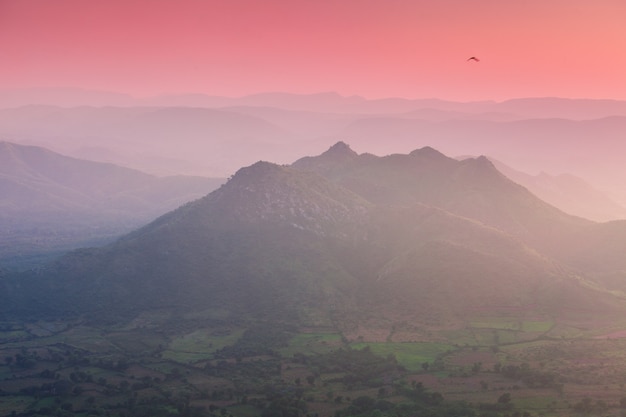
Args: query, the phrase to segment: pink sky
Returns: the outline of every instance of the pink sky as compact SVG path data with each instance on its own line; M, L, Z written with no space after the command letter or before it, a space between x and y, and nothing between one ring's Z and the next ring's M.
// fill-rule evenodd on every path
M137 96L179 92L197 92L216 95L236 96L269 91L304 93L335 91L345 95L357 94L370 98L396 96L412 98L434 97L457 100L505 99L518 97L549 96L626 99L626 0L221 0L0 0L0 88L43 86L78 87L130 93ZM465 61L472 55L481 58L480 62Z

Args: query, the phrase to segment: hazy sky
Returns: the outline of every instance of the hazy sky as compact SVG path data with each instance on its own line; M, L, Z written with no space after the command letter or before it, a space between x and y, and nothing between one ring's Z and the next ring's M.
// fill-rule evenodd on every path
M347 95L356 94L371 98L398 96L413 98L434 97L459 100L502 99L532 96L553 96L626 99L626 1L619 0L0 0L0 87L69 86L124 92L139 96L171 92L191 92L235 96L267 91L306 93L334 91ZM471 56L477 56L481 62L466 61Z

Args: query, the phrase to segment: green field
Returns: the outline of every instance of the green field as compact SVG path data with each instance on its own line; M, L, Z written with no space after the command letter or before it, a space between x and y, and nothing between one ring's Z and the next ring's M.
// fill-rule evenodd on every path
M522 323L521 330L525 332L548 332L556 324L552 321L523 321Z
M470 327L478 329L488 329L511 330L520 330L520 322L516 320L512 320L504 318L483 318L483 319L472 321L470 323Z
M30 334L24 330L14 330L12 331L8 331L0 332L0 343L4 343L21 340L30 337Z
M394 355L400 364L410 371L418 371L423 369L422 366L425 363L431 363L435 361L438 356L454 349L452 345L441 343L355 343L350 346L355 349L361 349L368 347L377 355L385 357L389 355Z
M470 322L470 327L477 329L487 329L506 330L526 332L547 332L554 326L554 322L550 321L515 320L511 319L494 317L495 318L483 318L471 321Z
M14 411L22 411L26 409L32 402L32 397L28 396L22 396L17 395L13 396L9 396L3 397L0 403L0 415L5 416L9 416Z
M289 340L287 347L280 349L281 354L287 357L292 356L297 353L303 354L318 353L326 353L342 345L342 336L338 333L300 333Z
M531 416L560 417L573 414L573 407L587 395L593 399L590 406L595 411L609 409L604 415L619 416L619 403L624 394L623 382L626 339L597 338L598 331L617 332L622 330L616 323L600 328L555 324L549 321L481 317L471 321L472 326L428 331L433 341L417 342L370 342L348 343L341 332L328 327L316 332L266 323L242 323L225 325L223 321L199 320L185 329L167 316L162 326L153 328L137 325L98 327L75 324L36 334L26 331L22 341L6 341L27 327L3 325L6 330L0 346L0 391L0 415L30 415L30 410L41 410L41 415L64 415L63 407L81 410L78 415L106 411L112 416L133 415L132 401L144 408L140 415L185 415L187 402L204 408L207 416L257 417L272 409L293 412L295 416L317 415L327 417L346 410L356 398L364 396L385 401L388 407L418 401L412 391L418 385L429 392L437 392L447 400L465 400L473 407L481 404L490 407L507 391L511 394L511 410L493 414L502 417L526 410ZM576 336L572 338L554 337L557 333ZM414 337L424 337L421 329ZM204 312L214 318L216 312ZM402 416L420 414L416 411Z
M229 330L228 332L216 332L209 329L201 329L194 332L177 337L172 340L162 354L163 358L172 360L183 363L193 363L199 361L213 358L213 354L224 347L234 345L241 337L246 329Z

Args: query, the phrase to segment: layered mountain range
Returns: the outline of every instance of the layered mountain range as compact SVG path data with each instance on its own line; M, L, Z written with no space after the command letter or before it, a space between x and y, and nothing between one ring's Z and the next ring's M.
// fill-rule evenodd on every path
M592 314L612 317L626 312L626 301L620 294L626 287L626 261L619 255L626 246L625 222L597 223L563 213L501 174L486 157L455 160L430 147L384 157L356 153L341 141L319 156L302 158L289 166L260 162L239 170L229 181L207 196L178 208L106 247L78 250L37 271L19 275L0 277L0 307L5 315L85 316L95 320L113 319L119 315L131 317L146 311L192 312L213 310L238 318L268 318L308 325L330 325L345 329L353 326L405 322L437 325L461 320L469 314L486 310L496 313L569 318Z
M16 91L0 93L0 138L11 142L45 147L65 155L132 167L156 175L180 174L224 177L260 159L288 164L304 154L312 154L340 140L349 141L354 149L377 154L406 153L425 146L432 146L450 156L483 154L531 176L544 172L560 181L552 181L544 190L551 202L567 212L601 221L624 218L626 195L623 185L625 148L622 133L626 128L626 102L605 100L573 100L553 98L533 98L494 102L475 102L461 103L438 100L409 100L396 98L369 100L359 97L346 97L333 93L306 95L271 93L235 98L189 95L167 96L140 100L122 96L85 91ZM576 175L592 186L599 198L579 198L585 185L563 180L563 174Z
M512 168L493 158L489 158L499 171L515 182L523 186L543 200L568 213L598 221L608 221L618 219L626 219L626 208L616 202L604 193L584 179L572 174L551 175L543 171L535 175L531 175Z
M187 202L198 198L218 187L224 179L184 176L157 177L135 170L115 165L71 158L40 147L20 145L8 142L0 142L0 227L3 232L0 241L0 259L16 258L49 252L57 253L64 250L101 242L128 232Z

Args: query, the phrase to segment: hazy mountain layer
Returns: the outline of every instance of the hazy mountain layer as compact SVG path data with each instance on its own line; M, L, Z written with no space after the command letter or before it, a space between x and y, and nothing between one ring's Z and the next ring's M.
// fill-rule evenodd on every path
M286 163L342 139L348 141L358 150L382 155L400 152L407 153L416 148L432 146L449 155L489 155L516 169L533 174L545 172L553 176L571 174L580 177L621 205L626 205L626 191L622 183L625 150L622 134L625 128L626 107L623 102L606 100L572 100L553 98L534 98L495 102L456 103L437 100L413 100L397 99L369 100L359 97L344 97L333 93L305 95L272 93L238 98L211 97L199 95L161 97L142 101L134 100L110 101L117 107L57 107L49 105L34 105L0 109L0 137L13 142L44 146L65 154L128 166L159 175L182 174L225 176L260 159ZM86 97L78 103L101 106L106 95L97 94L90 101L88 92L75 92L77 97ZM31 93L22 103L55 103L52 99L38 100ZM596 205L602 211L611 211L614 205L601 206L599 199ZM574 212L585 213L584 202ZM58 103L67 106L69 102Z
M39 253L57 252L82 245L91 244L125 233L186 202L198 198L217 187L223 180L198 177L157 177L134 170L110 164L99 163L67 157L39 147L25 146L0 141L0 223L3 233L0 243L0 259L18 258Z
M2 278L1 304L6 314L87 314L94 319L114 319L118 314L131 315L147 309L169 308L181 311L219 309L239 318L267 318L348 328L364 322L373 315L380 319L437 325L480 310L563 317L586 312L621 314L626 306L621 297L602 288L611 282L599 279L599 265L573 261L585 238L594 235L596 249L612 243L606 237L626 243L626 234L606 224L611 233L600 233L596 223L570 216L545 203L499 173L485 157L456 161L429 147L408 154L383 157L354 153L346 144L340 142L320 156L301 159L290 167L261 162L239 170L227 183L209 195L165 215L141 229L103 248L76 251L36 273ZM602 266L617 271L625 263L616 259Z
M536 175L530 175L514 169L490 157L497 169L515 182L525 187L539 198L570 214L601 222L626 218L626 208L616 202L606 194L579 177L569 174L553 175L543 172Z
M518 119L539 118L561 118L581 120L604 117L611 115L626 115L626 102L618 100L586 99L572 99L552 97L537 97L513 99L501 102L489 101L467 102L457 102L435 99L412 99L398 98L368 99L358 96L345 96L332 92L314 94L262 93L239 97L224 97L201 94L171 94L139 99L125 94L72 88L31 88L4 90L0 91L0 107L5 108L17 107L35 104L67 107L88 106L104 107L111 106L202 107L248 106L261 107L272 107L311 112L353 113L370 114L411 112L417 109L431 109L439 111L473 114L504 114Z

